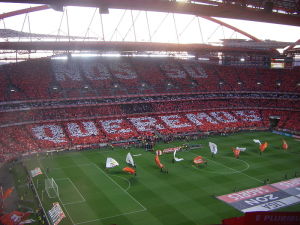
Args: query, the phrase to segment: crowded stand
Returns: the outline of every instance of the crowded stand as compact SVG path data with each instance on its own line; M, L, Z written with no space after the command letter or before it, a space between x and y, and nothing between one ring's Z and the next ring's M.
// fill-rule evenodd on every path
M298 112L291 112L289 116L289 117L286 122L282 128L282 129L286 129L291 131L296 132L300 130L300 123L299 125L300 117L300 113Z
M91 105L55 106L48 108L43 108L39 107L34 110L34 106L30 109L25 109L18 111L13 111L9 110L0 112L0 127L23 123L23 124L28 123L45 121L68 120L74 118L99 118L106 117L121 116L133 114L154 113L164 112L168 113L173 112L182 112L215 109L224 109L228 108L235 109L265 109L270 108L275 109L296 110L300 110L300 101L293 99L273 99L251 98L230 98L228 97L223 99L189 100L181 99L183 100L171 100L166 99L157 101L158 100L145 100L144 103L138 102L115 104L104 105L100 103L96 105L92 104Z
M252 68L244 67L224 66L201 63L195 60L163 59L144 59L126 58L116 59L112 58L108 59L103 57L96 59L78 59L73 57L70 59L61 60L55 59L42 59L23 62L14 65L10 64L1 66L1 85L5 91L1 93L0 99L7 101L59 98L77 98L122 95L180 92L242 91L293 92L299 92L300 86L300 78L296 74L300 71L296 69L290 69L288 72L282 69L274 70L262 68Z
M1 128L2 135L0 140L2 147L4 145L3 154L10 156L13 154L34 151L60 149L67 149L87 147L99 147L101 144L106 145L110 143L135 141L142 137L158 135L161 137L168 135L195 135L199 137L211 132L226 133L252 129L269 129L269 117L274 115L280 117L278 128L286 128L285 125L292 129L298 129L296 121L299 119L299 112L280 111L268 110L224 110L216 110L194 111L183 113L164 113L132 115L126 115L110 118L91 119L85 120L74 118L64 121L42 122L26 125L10 126Z
M161 138L172 136L177 137L193 136L200 137L217 132L222 134L244 130L266 130L270 128L270 117L275 116L281 119L275 129L287 130L299 135L300 107L300 86L299 69L275 69L241 67L207 64L194 60L190 60L143 57L131 57L109 58L101 57L83 59L71 57L61 60L53 58L32 60L15 64L1 65L0 70L0 159L5 160L19 155L34 152L64 149L96 148L117 143L135 143L149 136Z

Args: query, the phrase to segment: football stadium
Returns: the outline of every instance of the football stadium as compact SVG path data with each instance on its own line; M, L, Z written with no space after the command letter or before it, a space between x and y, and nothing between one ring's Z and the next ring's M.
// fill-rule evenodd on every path
M242 0L59 0L0 0L0 225L42 224L53 225L253 225L300 225L300 14L300 0Z

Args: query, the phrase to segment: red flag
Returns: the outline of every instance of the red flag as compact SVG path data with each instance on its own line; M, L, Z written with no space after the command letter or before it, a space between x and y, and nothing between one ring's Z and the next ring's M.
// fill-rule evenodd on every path
M283 139L282 142L283 140L282 146L283 150L287 150L288 149L288 145L286 141Z
M196 164L202 164L207 162L203 159L203 157L202 156L198 156L194 158L193 162Z
M12 188L8 188L3 194L2 199L4 200L10 196L14 189L14 187L10 187Z
M240 149L233 148L233 151L235 158L239 158L240 150Z
M163 168L164 166L160 161L160 160L158 155L155 156L155 161L156 165L160 168Z
M263 152L264 152L267 147L268 147L268 143L266 142L264 142L264 143L260 145L260 151Z
M133 168L127 167L126 167L122 169L123 171L131 174L135 174L136 172Z

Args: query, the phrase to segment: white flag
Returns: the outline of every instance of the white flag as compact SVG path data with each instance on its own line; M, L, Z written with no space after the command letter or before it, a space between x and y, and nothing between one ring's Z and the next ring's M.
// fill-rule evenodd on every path
M245 151L247 149L243 147L237 147L235 148L241 151Z
M106 168L112 168L119 165L117 161L115 159L108 157L106 161Z
M209 146L211 151L213 154L217 154L218 151L217 146L215 143L209 142Z
M38 167L32 170L31 171L31 176L33 177L37 176L41 174L43 174L40 168Z
M260 140L256 139L253 139L254 142L260 145L261 145L261 144Z
M177 158L176 155L177 150L175 150L173 154L174 158L175 161L178 162L184 160L183 158Z
M135 166L132 155L130 153L129 151L126 157L126 163L127 163L133 166L134 167Z

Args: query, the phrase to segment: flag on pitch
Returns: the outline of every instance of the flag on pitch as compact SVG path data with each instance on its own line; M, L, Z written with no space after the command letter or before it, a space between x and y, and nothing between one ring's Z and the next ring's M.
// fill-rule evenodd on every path
M198 156L194 158L193 161L194 164L203 164L208 162L201 156Z
M160 168L164 168L164 165L161 163L158 155L155 156L155 161L156 165Z
M212 154L217 154L218 151L217 146L215 143L209 142L209 146Z
M283 140L282 146L283 150L287 150L288 149L288 145L286 141L283 139L282 142Z
M118 166L119 164L115 159L108 157L106 161L106 168L112 168Z
M235 148L241 151L246 151L246 148L242 147L237 147Z
M264 152L265 150L268 146L268 142L264 142L264 143L259 146L261 147L259 147L261 152Z
M128 167L124 167L122 170L125 172L132 174L135 174L137 172L132 168Z
M256 143L260 145L261 145L261 144L260 140L257 139L253 139L254 143Z
M241 150L237 149L238 148L233 148L233 151L235 158L239 158L239 155Z
M184 160L183 158L177 158L176 155L177 150L175 150L173 154L174 160L177 162Z
M134 168L135 164L133 158L130 152L129 151L126 157L126 163L127 163L133 166Z

